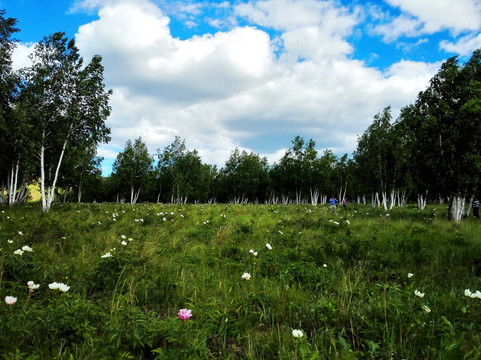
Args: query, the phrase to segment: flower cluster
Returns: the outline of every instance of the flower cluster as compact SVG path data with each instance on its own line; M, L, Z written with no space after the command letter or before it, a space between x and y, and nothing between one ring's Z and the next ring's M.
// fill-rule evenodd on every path
M35 284L34 281L29 281L28 280L27 285L29 289L30 294L31 293L39 288L40 286L39 284Z
M66 292L71 288L65 284L61 283L54 282L50 284L49 283L48 287L53 290L58 290L62 292Z
M24 255L22 254L26 251L27 252L33 252L33 249L27 245L25 245L20 249L18 249L14 251L14 254L19 255Z
M242 279L246 280L250 280L251 278L251 274L246 272L244 272L242 276Z
M256 250L255 252L252 248L251 250L250 248L249 253L250 254L254 256L257 256L258 254Z
M473 293L469 290L471 289L465 289L464 293L465 295L466 296L472 298L477 298L481 299L481 292L478 290L477 289L475 293Z

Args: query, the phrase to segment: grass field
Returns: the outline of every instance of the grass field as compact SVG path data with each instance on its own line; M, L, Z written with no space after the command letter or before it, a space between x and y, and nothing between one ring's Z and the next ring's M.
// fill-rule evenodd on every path
M443 218L447 208L437 205L420 212L413 206L396 208L389 212L353 204L333 215L327 206L295 205L264 205L56 204L48 214L42 214L39 204L0 208L0 296L8 299L0 307L0 357L11 359L474 359L481 358L481 295L475 292L481 289L481 223L469 218L458 224ZM192 317L183 321L177 315L180 309L191 309Z

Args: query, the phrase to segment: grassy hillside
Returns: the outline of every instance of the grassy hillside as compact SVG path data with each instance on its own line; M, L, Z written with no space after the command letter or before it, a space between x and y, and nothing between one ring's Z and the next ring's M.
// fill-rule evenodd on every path
M326 206L294 205L286 206L244 205L182 205L61 204L54 206L49 214L42 214L37 204L0 209L0 297L16 296L15 305L0 305L0 357L7 359L324 359L473 359L481 358L481 298L476 297L476 290L481 290L481 223L468 219L457 225L438 216L447 210L431 207L422 212L409 206L388 212L352 204L333 215ZM192 317L183 321L176 316L181 308L192 310ZM51 283L62 283L60 290L48 288ZM302 337L293 337L293 330L302 330ZM29 280L40 287L29 291ZM466 297L465 289L474 294Z

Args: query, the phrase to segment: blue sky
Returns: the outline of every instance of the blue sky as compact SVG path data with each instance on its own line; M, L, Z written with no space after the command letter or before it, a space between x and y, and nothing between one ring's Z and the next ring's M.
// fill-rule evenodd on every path
M106 123L112 130L112 142L99 146L99 154L104 157L104 174L108 174L118 152L123 149L127 140L142 137L152 154L173 142L176 135L184 139L189 150L197 149L204 162L221 166L236 147L261 154L273 163L281 157L296 135L315 141L320 152L330 149L339 155L354 152L358 137L370 124L374 115L391 105L395 119L400 108L413 102L445 59L458 54L463 62L481 45L481 4L479 0L408 0L340 1L322 0L194 1L145 0L0 0L0 7L6 10L7 16L16 18L21 32L16 36L20 41L14 55L14 63L17 68L29 65L28 55L39 40L57 31L64 31L71 38L75 38L81 54L87 61L95 54L102 55L105 68L105 84L114 91L111 98L112 114Z

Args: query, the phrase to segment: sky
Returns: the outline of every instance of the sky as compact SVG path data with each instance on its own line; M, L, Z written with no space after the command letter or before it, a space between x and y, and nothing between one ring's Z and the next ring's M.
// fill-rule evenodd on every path
M222 167L235 148L265 156L271 165L279 160L297 135L314 140L319 154L328 148L339 156L355 151L358 138L385 107L391 106L394 121L401 108L414 102L419 92L425 89L444 60L457 55L461 64L469 59L473 51L481 47L481 0L233 0L229 1L141 0L0 0L0 9L6 10L6 16L16 18L20 32L15 36L19 41L13 57L15 69L30 65L28 56L43 37L59 31L74 39L86 63L96 54L102 55L106 89L114 90L110 100L112 112L106 123L111 129L111 142L99 145L98 155L103 156L103 174L108 176L117 154L125 148L126 141L141 137L153 156L173 142L176 136L184 139L188 150L197 150L203 162Z

